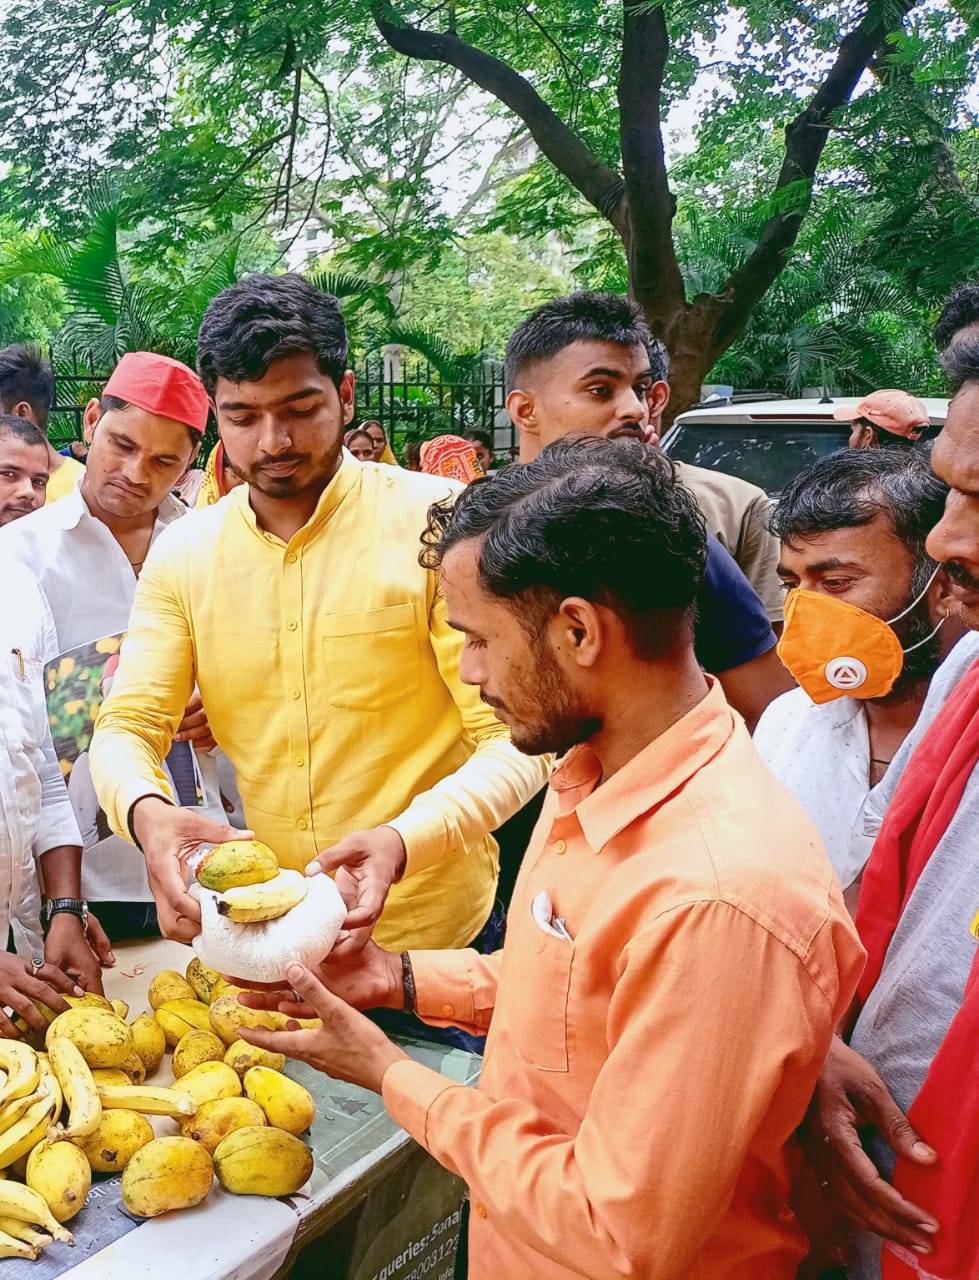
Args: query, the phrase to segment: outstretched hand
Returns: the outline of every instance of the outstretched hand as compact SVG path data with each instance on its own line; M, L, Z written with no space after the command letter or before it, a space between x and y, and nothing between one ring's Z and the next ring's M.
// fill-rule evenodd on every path
M407 1057L376 1025L338 996L328 990L310 970L301 965L292 965L285 976L297 998L295 1002L283 1001L283 1011L288 1013L290 1007L304 1010L303 1014L290 1014L289 1030L279 1031L242 1027L239 1034L250 1044L303 1061L330 1076L380 1093L384 1075L390 1065ZM319 1028L304 1029L294 1020L296 1016L311 1016L322 1020ZM239 997L242 1003L265 998L255 995Z

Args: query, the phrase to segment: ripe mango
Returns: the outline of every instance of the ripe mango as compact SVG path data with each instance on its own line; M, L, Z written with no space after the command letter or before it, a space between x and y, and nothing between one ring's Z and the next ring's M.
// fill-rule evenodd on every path
M92 1070L92 1075L96 1086L102 1085L107 1086L131 1085L133 1082L130 1076L126 1071L120 1068L105 1068Z
M236 995L221 995L214 1000L209 1009L210 1026L228 1046L240 1038L240 1028L245 1027L263 1027L274 1030L285 1030L287 1023L285 1016L276 1012L249 1009L239 1003Z
M99 1126L92 1134L75 1140L76 1144L85 1155L93 1171L105 1173L122 1172L136 1152L155 1139L152 1126L145 1116L126 1109L103 1110Z
M131 1030L134 1050L143 1062L146 1074L152 1074L160 1066L166 1047L166 1040L162 1029L151 1015L144 1013L138 1016L131 1025Z
M214 1168L210 1155L202 1145L183 1136L154 1139L138 1150L131 1158L122 1176L121 1187L122 1199L127 1210L136 1216L150 1218L171 1211L190 1207L205 1199L213 1182Z
M214 1099L240 1096L242 1091L241 1082L235 1072L222 1061L207 1061L194 1068L181 1077L179 1083L179 1091L190 1096L199 1108L205 1103Z
M168 1047L175 1048L180 1039L191 1030L210 1030L208 1007L195 998L191 1000L184 999L167 1001L158 1007L155 1014L155 1019L163 1031Z
M283 1071L285 1064L285 1055L254 1046L239 1038L231 1044L224 1056L224 1061L236 1071L239 1076L243 1078L246 1072L254 1066L263 1066L276 1071Z
M128 1017L129 1011L129 1007L128 1003L120 999L112 999L110 1004L114 1012L125 1021Z
M197 995L190 983L178 972L171 970L162 970L155 975L148 988L148 1002L155 1011L163 1004L169 1001L186 999L195 1000Z
M172 1066L175 1079L179 1079L195 1068L206 1062L224 1060L225 1047L223 1041L210 1030L198 1030L194 1029L182 1037L174 1049Z
M119 1069L127 1075L130 1083L138 1085L145 1081L146 1073L146 1069L142 1060L136 1052L132 1052L129 1056L121 1065Z
M279 1129L249 1126L235 1130L219 1144L214 1153L214 1165L221 1185L231 1193L244 1195L282 1196L294 1194L309 1178L313 1165L311 1152L299 1139Z
M201 886L218 893L223 893L231 888L259 884L269 881L279 873L278 859L268 846L257 840L235 840L216 845L204 858L197 868L196 877Z
M70 1141L43 1141L33 1148L27 1159L26 1184L39 1193L46 1202L54 1218L60 1223L66 1222L75 1216L83 1206L91 1185L91 1169L84 1153Z
M265 1126L265 1115L257 1104L244 1097L222 1097L205 1102L194 1116L185 1121L182 1126L182 1133L202 1143L212 1155L222 1140L235 1130L247 1126Z
M89 1066L93 1068L106 1068L119 1067L133 1052L132 1030L112 1011L93 1007L76 1007L58 1015L47 1029L46 1043L50 1044L52 1039L62 1034L74 1042Z
M246 1072L243 1082L244 1090L247 1097L259 1104L270 1125L297 1136L309 1128L315 1116L315 1102L308 1090L284 1074L263 1066L256 1066Z
M205 1004L210 1004L217 984L223 981L220 974L204 965L201 960L196 957L188 965L186 971L186 978L199 1000Z

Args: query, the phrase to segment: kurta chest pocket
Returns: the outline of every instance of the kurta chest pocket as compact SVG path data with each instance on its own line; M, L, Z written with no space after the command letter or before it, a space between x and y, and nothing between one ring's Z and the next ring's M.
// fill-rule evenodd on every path
M17 718L18 737L26 731L32 740L31 745L40 746L46 736L46 712L43 689L43 664L38 660L31 658L18 649L11 649L9 660L12 677L8 684L12 697L12 707Z
M327 694L330 704L338 708L357 710L381 710L417 693L421 682L421 672L418 631L413 603L406 603L368 611L331 615L321 620Z
M575 946L573 942L549 935L529 922L520 926L519 939L508 957L509 977L520 979L514 984L508 984L511 993L506 1014L516 1051L527 1064L542 1070L564 1072L569 1068L568 1045L568 1007Z

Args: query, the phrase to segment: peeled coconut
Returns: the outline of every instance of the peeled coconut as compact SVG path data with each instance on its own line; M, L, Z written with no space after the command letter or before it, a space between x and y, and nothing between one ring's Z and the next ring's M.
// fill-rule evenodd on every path
M190 888L201 904L201 932L193 941L193 948L204 965L221 973L258 983L284 983L287 968L296 962L314 968L333 947L348 911L343 899L331 878L322 874L309 878L306 897L284 915L272 920L245 924L232 922L218 911L219 896L197 884Z

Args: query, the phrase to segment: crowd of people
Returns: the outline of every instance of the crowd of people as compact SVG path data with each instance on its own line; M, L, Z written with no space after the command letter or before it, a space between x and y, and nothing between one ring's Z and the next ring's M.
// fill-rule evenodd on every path
M250 275L214 298L201 324L196 371L157 353L128 353L83 412L84 442L60 455L48 444L52 370L25 346L0 352L0 566L9 601L0 625L9 642L0 730L0 1035L46 1026L35 1002L63 1010L63 995L99 990L116 942L143 936L191 940L202 927L186 861L200 845L253 835L271 845L283 867L335 876L348 910L339 941L315 971L293 965L285 988L247 993L242 1002L322 1023L245 1037L381 1094L391 1116L469 1188L471 1212L459 1273L474 1277L780 1277L846 1274L858 1280L974 1280L979 1273L979 962L974 817L979 794L979 286L956 291L935 331L953 397L940 430L913 394L883 389L837 415L852 424L849 446L811 463L777 496L721 473L669 461L658 442L670 394L667 352L627 298L584 292L544 304L519 325L506 348L505 379L519 457L500 466L491 435L440 436L396 459L380 422L360 420L339 304L297 275ZM484 1055L479 1087L469 1089L407 1057L397 1033L424 1035ZM500 900L500 830L543 801L508 903ZM212 413L221 442L200 456Z

